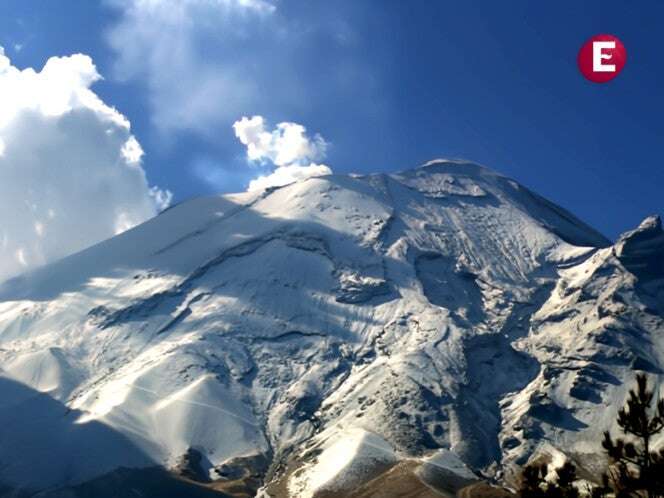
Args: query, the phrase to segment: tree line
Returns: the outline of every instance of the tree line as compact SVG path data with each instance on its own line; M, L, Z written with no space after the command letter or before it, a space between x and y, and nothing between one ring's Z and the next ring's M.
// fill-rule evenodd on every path
M652 448L653 438L664 429L664 398L654 404L654 391L649 388L646 374L639 374L636 378L636 388L630 390L626 405L618 411L617 423L625 437L613 438L609 430L605 432L602 445L608 460L607 471L594 483L581 487L577 485L578 478L576 467L569 461L553 471L553 478L549 478L549 470L547 464L533 464L526 466L523 472L519 494L520 498L578 498L582 497L599 498L664 498L664 449L655 450Z

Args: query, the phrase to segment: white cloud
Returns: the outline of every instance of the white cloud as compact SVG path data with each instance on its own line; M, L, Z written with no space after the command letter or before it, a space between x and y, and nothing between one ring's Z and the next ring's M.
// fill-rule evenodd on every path
M320 2L300 8L278 0L104 0L118 15L106 33L106 40L114 53L113 75L118 81L138 81L147 94L152 122L163 138L171 138L177 132L192 132L213 142L218 141L218 129L227 126L242 114L303 115L313 111L312 104L342 95L344 102L354 99L353 112L363 109L372 116L383 106L379 82L374 74L374 63L365 52L354 48L364 27L361 20L373 18L373 10L362 2Z
M0 280L74 252L133 226L153 216L170 202L170 193L149 187L140 161L143 153L139 143L131 134L129 121L115 109L105 104L89 87L100 78L91 59L82 54L50 58L40 72L30 68L18 70L0 48Z
M140 165L142 157L145 154L140 144L134 136L130 136L123 146L121 152L128 164L136 165Z
M306 128L299 124L291 122L283 122L278 124L273 131L267 131L265 119L261 116L254 116L250 118L244 117L237 121L233 125L236 136L247 148L247 158L252 161L261 161L268 160L278 166L297 164L302 165L325 157L327 144L319 134L310 139L306 134Z
M153 123L162 133L186 129L210 135L212 126L229 121L255 103L267 92L257 81L268 81L265 64L256 64L253 56L258 52L267 52L269 47L256 48L253 44L252 30L271 17L276 7L268 0L106 0L121 13L120 21L108 32L108 42L117 55L114 71L119 80L137 79L145 82L149 93Z
M318 133L311 138L307 136L305 127L300 124L291 122L281 122L271 131L266 130L266 120L261 116L254 116L250 118L244 117L234 123L233 127L236 136L247 149L247 159L251 162L272 163L276 168L271 174L260 176L249 183L249 190L261 190L273 186L281 186L314 176L320 176L331 174L332 170L326 165L313 162L324 159L328 144Z

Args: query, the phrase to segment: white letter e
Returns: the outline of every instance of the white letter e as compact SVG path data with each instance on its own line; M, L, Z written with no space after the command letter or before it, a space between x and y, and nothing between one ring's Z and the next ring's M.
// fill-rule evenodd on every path
M603 60L611 59L613 55L609 54L603 53L603 49L615 49L616 45L615 41L593 41L593 72L615 72L617 67L613 64L603 64Z

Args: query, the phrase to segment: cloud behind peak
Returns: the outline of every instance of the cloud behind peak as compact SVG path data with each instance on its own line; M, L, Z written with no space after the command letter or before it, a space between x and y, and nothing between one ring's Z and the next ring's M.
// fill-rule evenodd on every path
M328 144L320 134L309 137L304 126L293 122L282 122L277 124L273 130L267 129L266 120L261 116L254 116L250 118L245 116L233 124L235 135L246 148L247 159L250 163L271 164L275 168L269 175L262 175L252 180L249 185L249 190L262 190L269 187L284 185L313 176L320 176L331 174L332 170L329 166L315 163L325 158Z

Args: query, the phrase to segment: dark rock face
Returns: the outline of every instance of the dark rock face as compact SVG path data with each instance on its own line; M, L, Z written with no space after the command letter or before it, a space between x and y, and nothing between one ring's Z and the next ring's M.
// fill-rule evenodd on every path
M622 235L616 245L616 255L625 267L642 281L647 281L664 277L664 234L660 217L655 215L645 219L638 228Z
M229 480L236 480L246 478L262 478L268 470L269 462L268 458L262 454L255 454L242 457L234 458L225 462L214 469L215 473L222 479Z
M258 453L233 458L214 468L213 473L215 480L215 489L222 491L233 497L243 497L256 496L258 490L263 484L270 462L268 456Z
M192 448L189 448L186 453L182 456L180 461L174 470L176 474L188 479L199 482L210 482L209 475L205 471L203 465L203 456L199 451Z
M417 275L422 284L423 290L427 298L432 304L446 308L477 320L481 320L484 312L481 308L482 298L481 289L477 283L475 275L460 268L452 258L447 258L438 254L423 254L416 259L415 264Z

